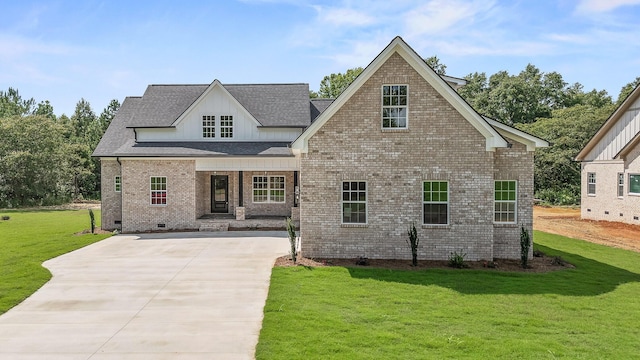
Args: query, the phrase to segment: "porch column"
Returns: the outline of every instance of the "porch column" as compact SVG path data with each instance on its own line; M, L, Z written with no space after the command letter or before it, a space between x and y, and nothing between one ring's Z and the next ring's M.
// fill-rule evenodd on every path
M243 171L239 171L238 174L238 205L235 209L236 220L245 220L245 209L243 205Z

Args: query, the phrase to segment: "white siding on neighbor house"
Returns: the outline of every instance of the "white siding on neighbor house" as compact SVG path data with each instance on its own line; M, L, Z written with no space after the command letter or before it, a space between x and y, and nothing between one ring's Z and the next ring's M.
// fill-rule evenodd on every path
M141 142L148 141L284 141L289 142L295 140L302 132L302 128L259 128L260 124L239 104L219 86L215 86L195 107L185 114L185 118L174 128L164 129L137 129L137 140ZM215 138L203 138L202 131L202 115L214 115L216 120ZM229 115L233 116L233 138L220 138L220 116Z
M294 171L299 170L299 164L297 159L293 157L263 157L259 158L212 158L196 159L196 171L276 171Z
M612 160L618 153L640 130L640 99L637 99L625 113L609 131L605 135L596 146L592 149L584 160L586 161L603 160Z

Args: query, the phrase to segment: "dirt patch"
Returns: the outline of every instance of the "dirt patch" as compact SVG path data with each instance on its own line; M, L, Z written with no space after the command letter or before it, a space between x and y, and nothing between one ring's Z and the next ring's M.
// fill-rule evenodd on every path
M274 266L279 267L301 266L318 267L335 266L348 267L379 268L399 270L419 270L439 268L442 269L453 269L448 265L448 261L439 261L419 260L416 267L412 266L410 260L367 259L365 265L362 264L363 259L312 259L301 257L298 258L295 265L289 256L283 256L277 259ZM519 260L503 259L496 259L492 262L484 261L465 261L466 268L460 270L468 269L496 271L511 271L540 273L571 268L575 267L559 258L549 257L543 254L536 254L539 255L529 261L529 268L523 269Z
M99 227L96 227L94 230L94 234L110 234L113 232L111 231L104 230ZM91 230L89 229L84 229L83 231L75 233L74 235L78 236L82 235L91 234Z
M613 247L640 252L640 225L634 225L617 222L585 220L580 219L580 208L547 207L535 206L533 228L537 230L583 240Z
M83 201L81 202L76 202L65 204L50 206L27 207L23 208L1 209L0 210L19 210L23 211L52 210L74 210L95 209L93 210L101 209L101 205L100 201Z

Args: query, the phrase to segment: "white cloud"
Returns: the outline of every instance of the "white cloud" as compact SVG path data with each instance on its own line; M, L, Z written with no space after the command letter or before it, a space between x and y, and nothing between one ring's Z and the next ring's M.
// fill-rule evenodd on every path
M423 35L442 35L444 32L453 30L462 23L466 25L472 22L473 18L479 14L490 10L493 6L493 2L469 2L438 0L433 0L422 6L409 10L404 16L406 31L408 37L417 37Z
M32 54L59 55L69 55L76 50L72 47L61 44L49 43L38 40L21 37L0 35L0 58L17 58L23 56Z
M581 0L577 7L577 13L596 13L607 12L623 6L640 5L640 0Z
M361 11L351 8L326 8L319 6L312 6L318 13L318 20L324 23L339 26L356 26L356 27L369 25L375 23L375 18L363 11Z

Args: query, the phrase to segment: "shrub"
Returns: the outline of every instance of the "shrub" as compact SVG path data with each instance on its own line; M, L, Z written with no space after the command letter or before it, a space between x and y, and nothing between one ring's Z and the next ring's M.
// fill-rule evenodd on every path
M290 252L291 258L294 263L296 263L297 259L296 239L297 239L295 227L295 225L290 217L287 217L285 221L286 223L286 228L288 233L290 245Z
M528 256L531 243L530 238L530 236L528 232L524 227L525 226L521 226L520 240L521 250L521 264L523 268L527 268L528 266Z
M4 215L0 218L5 221L10 220L10 216L6 215Z
M92 209L88 209L90 218L91 233L94 234L95 232L95 217Z
M562 205L566 206L571 205L578 205L580 202L580 191L579 187L576 189L572 188L550 189L541 189L535 192L535 198L542 200L544 203L552 205Z
M415 223L413 223L407 232L409 238L410 239L406 240L409 245L411 249L412 255L412 266L416 266L418 265L417 260L418 244L419 246L419 239L417 235L417 231L415 225Z
M451 253L449 257L448 266L456 268L465 268L469 266L465 263L464 257L465 259L466 255L468 255L461 250L460 253L459 253L455 251Z

